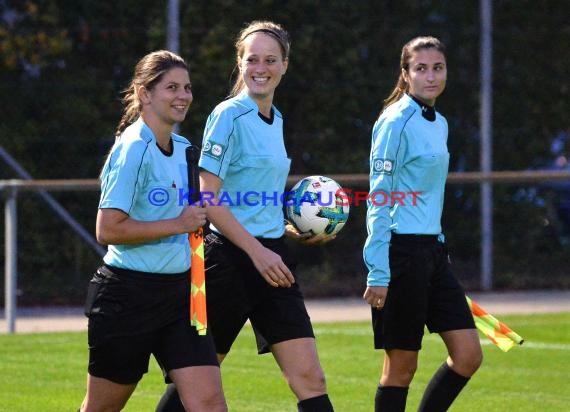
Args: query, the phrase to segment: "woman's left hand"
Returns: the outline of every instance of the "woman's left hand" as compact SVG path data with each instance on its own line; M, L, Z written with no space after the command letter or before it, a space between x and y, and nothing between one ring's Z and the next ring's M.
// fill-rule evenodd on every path
M323 233L316 235L309 233L300 233L291 223L287 223L285 227L285 235L290 238L295 240L302 244L307 245L321 245L329 242L335 239L337 235L330 235Z

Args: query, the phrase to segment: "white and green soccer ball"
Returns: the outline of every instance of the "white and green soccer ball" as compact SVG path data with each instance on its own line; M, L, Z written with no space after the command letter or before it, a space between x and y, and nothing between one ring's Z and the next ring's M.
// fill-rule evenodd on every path
M303 178L294 185L286 199L285 205L287 218L297 229L300 233L312 233L316 235L322 233L331 234L337 234L345 225L348 219L350 206L345 196L341 197L338 195L343 193L341 186L334 180L324 176L316 175Z

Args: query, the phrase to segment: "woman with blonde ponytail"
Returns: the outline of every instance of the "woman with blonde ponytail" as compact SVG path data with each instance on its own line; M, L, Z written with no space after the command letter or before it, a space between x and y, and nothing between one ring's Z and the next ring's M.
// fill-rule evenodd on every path
M290 162L284 145L283 116L273 104L275 91L288 68L290 45L288 33L278 24L267 21L256 21L247 25L239 34L236 44L236 60L238 76L228 99L217 105L206 122L200 165L201 189L206 193L215 195L207 209L212 231L205 240L207 301L209 327L213 334L220 363L226 357L239 333L249 319L253 327L259 354L272 353L296 399L298 411L329 412L333 410L327 391L324 373L319 362L313 329L304 302L303 296L294 274L295 260L287 248L285 236L307 243L321 243L332 239L326 236L301 235L284 224L283 205L274 198L261 199L257 202L224 201L220 194L233 195L250 191L261 191L261 196L284 193ZM163 397L156 412L172 412L181 410L174 387L170 386Z

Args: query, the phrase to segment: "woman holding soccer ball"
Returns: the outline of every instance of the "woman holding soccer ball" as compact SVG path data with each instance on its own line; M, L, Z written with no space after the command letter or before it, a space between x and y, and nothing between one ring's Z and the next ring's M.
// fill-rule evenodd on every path
M273 105L274 92L287 70L290 43L287 32L279 25L269 21L255 21L241 31L236 42L238 75L229 99L219 104L210 115L205 126L202 151L199 164L202 169L200 179L202 192L215 195L207 203L206 209L212 232L205 237L206 281L209 329L214 336L219 362L223 361L247 319L253 325L259 354L271 352L291 389L297 398L299 411L333 411L327 392L324 374L319 361L312 327L300 289L292 272L295 264L283 240L286 234L303 241L305 237L293 231L286 230L282 204L270 200L255 202L230 202L220 200L221 194L232 195L254 191L267 194L284 193L290 162L284 146L282 114ZM174 387L170 385L156 410L160 412L181 410ZM322 242L331 239L323 236L305 242Z
M385 350L383 368L375 398L375 411L404 411L409 387L417 367L419 352L425 327L441 336L449 355L427 386L418 411L431 412L446 411L483 361L478 334L462 288L452 273L441 222L445 183L448 171L449 155L447 147L448 127L446 120L434 107L437 99L446 86L447 70L444 44L434 37L416 37L402 48L399 77L395 88L384 102L384 107L373 129L370 159L370 192L412 191L419 192L417 205L399 204L379 206L369 202L367 217L368 236L364 248L364 259L369 271L364 298L371 306L375 348Z

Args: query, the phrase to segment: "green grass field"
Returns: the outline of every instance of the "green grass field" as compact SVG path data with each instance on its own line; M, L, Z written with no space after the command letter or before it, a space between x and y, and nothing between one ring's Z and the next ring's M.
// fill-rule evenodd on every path
M525 344L504 353L483 337L485 359L482 367L454 404L451 411L526 411L557 412L570 410L570 313L554 314L500 316L502 320L526 339ZM84 396L87 357L86 334L82 333L30 334L0 335L0 412L75 411ZM373 412L373 400L382 359L382 352L373 350L369 322L350 323L324 323L315 325L320 357L327 376L330 396L337 412ZM230 412L267 412L296 411L295 400L285 384L271 355L257 356L252 330L246 327L222 367L224 386ZM445 357L444 348L437 335L426 335L421 353L419 368L409 392L408 410L415 411L426 383ZM148 373L142 380L125 409L132 412L152 411L164 388L160 372L153 359Z

